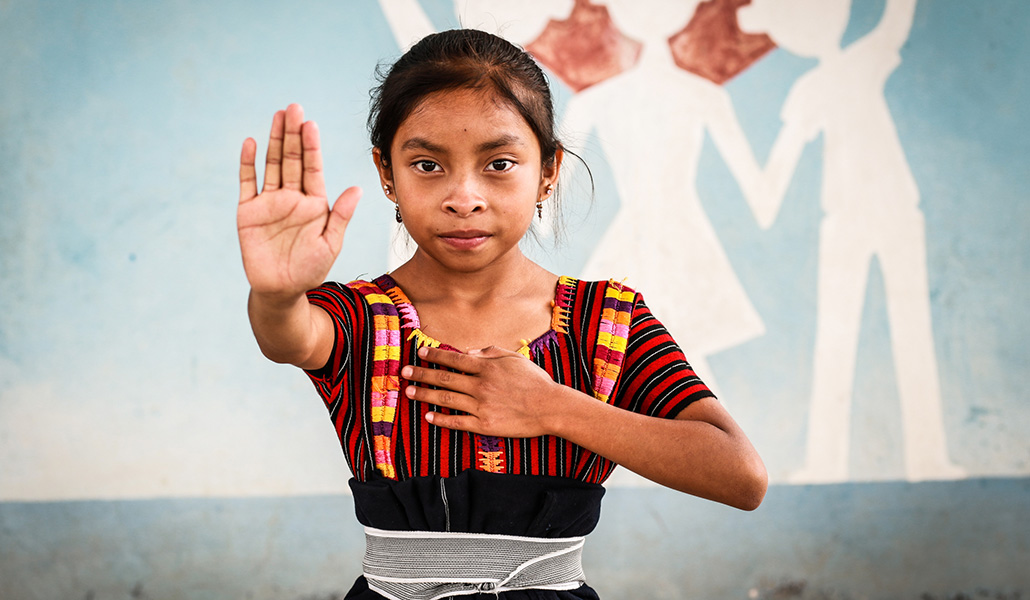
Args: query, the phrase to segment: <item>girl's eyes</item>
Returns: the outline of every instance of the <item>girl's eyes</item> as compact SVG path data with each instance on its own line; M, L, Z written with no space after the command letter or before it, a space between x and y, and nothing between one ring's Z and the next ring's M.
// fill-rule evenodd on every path
M515 166L514 161L509 159L500 159L489 162L486 170L497 172L504 172L509 170ZM412 164L416 170L426 173L435 172L441 170L440 164L430 160L419 160Z
M507 159L500 159L492 161L489 165L488 170L499 171L506 171L514 166L514 161Z

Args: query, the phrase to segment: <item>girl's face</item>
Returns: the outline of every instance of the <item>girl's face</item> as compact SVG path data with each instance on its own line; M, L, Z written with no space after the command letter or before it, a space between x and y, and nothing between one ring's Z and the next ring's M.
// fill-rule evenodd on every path
M461 89L430 95L402 122L392 141L390 166L383 168L379 149L373 153L383 183L392 186L391 199L397 202L405 226L423 254L451 270L466 272L476 271L510 258L521 256L518 245L534 218L537 200L548 201L547 187L556 181L561 156L556 156L553 166L543 169L538 139L521 115L489 91Z

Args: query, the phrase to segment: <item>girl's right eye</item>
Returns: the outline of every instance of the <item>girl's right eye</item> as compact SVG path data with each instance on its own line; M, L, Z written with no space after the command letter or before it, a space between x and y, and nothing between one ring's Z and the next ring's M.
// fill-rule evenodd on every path
M439 166L438 164L432 161L428 160L423 160L421 161L417 161L414 165L416 169L422 172L433 172L438 170Z

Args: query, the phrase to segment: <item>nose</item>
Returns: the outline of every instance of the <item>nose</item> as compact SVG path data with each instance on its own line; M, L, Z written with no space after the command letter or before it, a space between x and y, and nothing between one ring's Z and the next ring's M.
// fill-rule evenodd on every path
M456 179L452 187L448 192L443 203L443 209L448 212L460 217L468 217L475 213L484 211L486 207L486 201L474 176L467 175Z

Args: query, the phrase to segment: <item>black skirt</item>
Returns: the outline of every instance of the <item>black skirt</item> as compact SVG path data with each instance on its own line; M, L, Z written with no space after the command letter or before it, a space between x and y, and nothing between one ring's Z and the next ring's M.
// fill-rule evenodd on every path
M549 538L585 536L593 530L598 522L604 489L601 485L557 477L497 474L467 469L455 477L444 478L434 476L395 481L379 477L368 482L350 481L358 520L362 525L387 530L401 530L497 534ZM495 594L464 595L461 599L548 600L598 600L597 594L586 584L579 588L567 591L539 590L518 590ZM349 600L381 600L382 596L369 589L365 577L359 577L345 598Z

